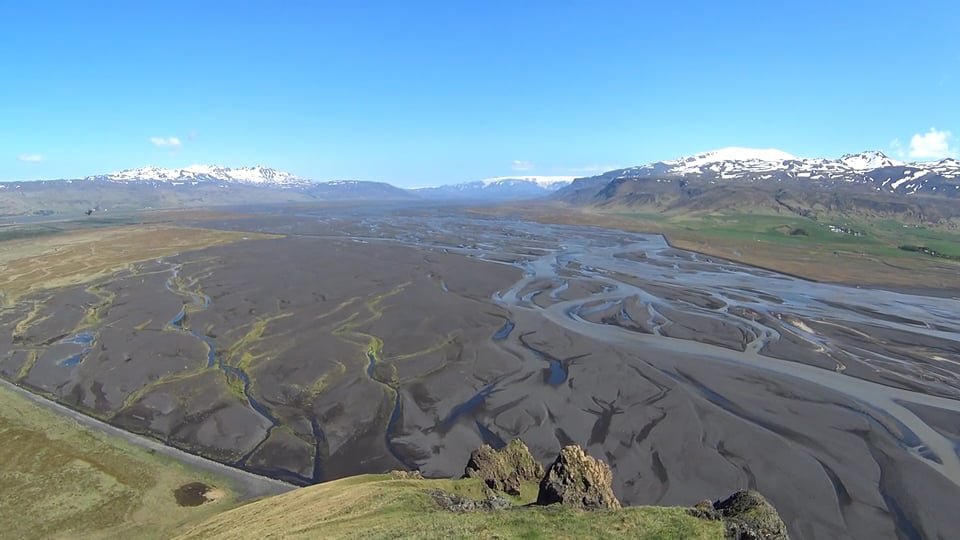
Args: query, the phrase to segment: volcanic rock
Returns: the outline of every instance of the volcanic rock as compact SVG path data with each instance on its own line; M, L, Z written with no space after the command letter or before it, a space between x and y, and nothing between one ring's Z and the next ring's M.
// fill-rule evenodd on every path
M514 440L500 450L495 450L490 446L485 444L473 452L465 469L464 478L481 478L488 488L516 496L520 495L521 482L537 482L544 476L544 468L532 455L526 445L521 440Z
M758 492L750 490L741 490L722 500L714 502L712 506L708 503L700 503L692 509L692 514L708 519L722 519L726 525L726 537L737 540L788 540L787 528L774 507Z
M541 481L537 500L537 504L544 505L559 503L566 506L585 509L618 509L622 506L612 491L612 473L610 467L604 462L587 455L582 448L576 445L564 447Z

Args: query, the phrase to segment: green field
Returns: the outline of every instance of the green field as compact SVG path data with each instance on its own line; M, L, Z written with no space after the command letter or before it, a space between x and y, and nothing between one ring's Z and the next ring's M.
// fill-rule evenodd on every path
M104 216L80 218L71 220L15 224L0 225L0 242L23 239L28 239L60 234L72 231L95 228L137 224L142 220L132 215L116 215L108 217Z
M920 227L885 218L853 217L830 215L808 218L792 214L736 212L670 213L569 207L565 205L544 204L536 207L521 209L506 207L493 210L475 209L478 214L500 215L506 212L525 212L528 218L543 222L604 227L644 233L663 234L674 247L790 274L812 280L868 287L922 290L924 294L960 295L960 231L950 225ZM830 225L863 233L859 236L831 230Z
M229 485L222 479L189 468L173 460L107 435L93 433L69 419L42 408L7 388L0 387L0 521L3 525L0 537L21 539L42 538L168 538L184 525L237 505ZM219 489L220 500L193 507L181 507L176 501L173 490L192 482L201 482Z
M732 214L666 218L662 215L645 213L619 213L611 215L642 221L656 222L667 234L696 235L706 240L713 239L729 242L756 242L774 244L790 247L804 247L825 250L851 251L876 256L900 258L924 258L930 256L898 249L902 245L923 246L948 255L960 256L960 232L921 227L907 226L892 220L872 220L842 218L815 220L792 216L753 214ZM862 237L831 230L830 225L861 232Z
M11 240L26 239L55 234L59 234L63 230L49 226L8 226L0 228L0 242Z

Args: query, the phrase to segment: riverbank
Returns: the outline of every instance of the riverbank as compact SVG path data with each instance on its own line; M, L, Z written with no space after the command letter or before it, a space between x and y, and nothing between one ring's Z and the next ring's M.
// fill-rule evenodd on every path
M0 378L0 399L8 403L3 410L14 406L25 414L35 417L38 429L44 425L58 423L66 429L84 430L111 438L102 442L139 457L144 454L151 456L162 456L204 474L219 477L229 482L237 501L246 501L293 490L297 487L268 477L258 475L171 447L152 439L124 430L33 393ZM32 404L36 411L29 411L24 402ZM168 460L161 465L171 465ZM4 412L4 417L10 416Z
M887 221L857 222L857 228L867 234L856 237L831 231L828 223L787 215L761 215L739 214L699 216L684 216L592 210L550 203L535 203L519 207L505 206L472 208L471 212L479 215L509 217L553 224L584 225L632 232L663 235L676 248L818 282L950 298L960 297L960 263L902 250L898 246L904 243L930 241L937 245L950 244L960 245L960 234L905 227Z
M225 471L222 466L194 456L181 455L175 450L117 429L34 395L5 381L0 381L0 521L3 525L2 537L25 539L60 537L168 538L185 525L234 507L244 501L288 490L274 481L255 479L241 471ZM203 486L204 499L184 505L176 494L186 486Z

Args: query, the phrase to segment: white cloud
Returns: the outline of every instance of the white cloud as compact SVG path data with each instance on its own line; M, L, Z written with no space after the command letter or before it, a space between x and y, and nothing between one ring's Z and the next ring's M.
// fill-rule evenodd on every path
M18 156L18 160L22 162L32 163L36 163L44 161L44 156L41 154L22 154Z
M533 162L520 160L515 160L511 162L511 168L516 171L524 171L532 169L534 166Z
M909 156L912 158L940 159L950 157L955 157L957 154L956 148L951 148L952 136L951 131L940 131L932 128L927 132L922 134L918 133L911 138L909 148Z
M166 148L179 149L182 145L181 140L177 137L172 136L170 137L152 137L148 140L155 146L161 148Z

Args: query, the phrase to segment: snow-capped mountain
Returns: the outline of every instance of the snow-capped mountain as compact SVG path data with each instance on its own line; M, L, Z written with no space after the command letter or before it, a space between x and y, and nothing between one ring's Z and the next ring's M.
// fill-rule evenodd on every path
M875 151L848 154L836 159L798 157L780 150L734 147L612 171L591 177L521 175L496 177L445 186L408 190L377 182L346 180L315 182L270 167L232 167L197 165L181 168L144 167L77 179L0 183L0 213L58 212L68 210L133 209L240 204L263 204L322 201L397 201L410 200L499 202L542 198L582 205L645 207L653 211L723 211L742 207L745 212L761 207L766 211L788 211L804 216L827 212L859 212L930 221L960 216L960 161L950 158L934 162L902 162Z
M960 161L949 159L932 162L903 163L876 151L848 154L836 159L802 158L777 150L763 149L729 148L688 157L611 171L597 176L578 179L551 195L552 200L574 205L610 209L634 209L670 215L697 215L721 212L755 213L782 213L816 219L840 215L900 220L917 225L935 224L953 226L960 224Z
M812 158L800 158L776 149L725 148L675 160L661 161L606 173L597 178L636 178L643 177L669 179L673 178L700 179L712 182L781 182L793 180L826 183L862 184L872 190L907 194L928 193L960 197L960 161L949 158L936 162L905 163L892 159L877 150L845 155L838 159Z
M88 177L87 180L104 180L116 182L166 182L178 184L209 182L233 183L284 186L302 186L310 182L290 173L260 166L233 168L211 165L192 165L186 168L170 169L149 166L135 169L130 169L108 174Z
M572 176L510 176L508 177L497 177L469 182L412 190L419 196L432 199L460 199L495 200L528 199L546 196L570 184L576 178Z
M134 209L241 204L274 204L322 201L396 201L416 199L414 194L386 183L354 180L311 181L280 170L261 166L236 168L212 165L194 165L184 168L145 167L76 179L17 183L25 191L34 192L43 203L42 208L50 206L59 198L66 198L85 209ZM71 206L65 202L57 207ZM4 207L0 199L0 211ZM57 196L50 195L56 190Z
M754 170L762 170L790 160L796 160L796 157L788 153L775 149L757 149L738 147L728 147L675 160L659 162L678 173L696 172L704 167L727 163L737 163L742 168Z
M886 167L902 166L904 163L892 159L878 151L867 151L856 154L846 154L838 160L845 166L855 170L871 170Z
M577 177L571 176L510 176L506 177L499 177L489 178L481 181L485 187L498 186L533 184L549 191L558 189L571 183Z

